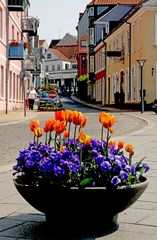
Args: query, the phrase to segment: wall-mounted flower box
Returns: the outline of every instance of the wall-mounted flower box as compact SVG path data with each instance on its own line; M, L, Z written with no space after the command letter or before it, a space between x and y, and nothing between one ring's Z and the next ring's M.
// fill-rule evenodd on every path
M20 11L20 12L24 11L25 7L27 3L27 1L25 0L8 0L8 10L11 11Z
M23 18L22 21L22 32L28 32L29 34L29 36L36 36L37 34L37 29L39 26L39 21L38 19L33 17L28 17L30 18Z
M24 52L24 48L23 44L15 43L17 44L10 43L8 51L8 59L11 60L24 60L24 54L25 56Z

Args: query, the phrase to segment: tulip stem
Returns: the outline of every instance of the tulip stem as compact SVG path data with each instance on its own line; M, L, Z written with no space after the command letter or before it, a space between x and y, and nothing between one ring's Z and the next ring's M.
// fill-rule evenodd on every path
M101 135L101 142L103 142L103 126L102 124Z

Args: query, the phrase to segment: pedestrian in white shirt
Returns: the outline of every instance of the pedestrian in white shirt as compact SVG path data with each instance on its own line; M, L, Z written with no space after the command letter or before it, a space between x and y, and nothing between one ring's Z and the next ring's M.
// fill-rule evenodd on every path
M34 87L32 85L31 88L29 92L28 96L29 110L33 110L34 108L34 103L37 96L37 93Z

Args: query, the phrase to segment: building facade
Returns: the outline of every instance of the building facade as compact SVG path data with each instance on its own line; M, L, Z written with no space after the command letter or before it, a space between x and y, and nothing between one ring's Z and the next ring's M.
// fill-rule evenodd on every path
M11 110L15 110L23 107L25 91L28 85L31 84L31 75L29 71L27 75L28 77L26 80L25 75L27 74L21 76L20 74L22 69L25 69L25 60L31 51L31 45L33 42L34 36L37 35L38 22L36 18L29 18L28 13L28 9L30 5L29 0L22 1L6 0L0 0L0 110L7 112Z

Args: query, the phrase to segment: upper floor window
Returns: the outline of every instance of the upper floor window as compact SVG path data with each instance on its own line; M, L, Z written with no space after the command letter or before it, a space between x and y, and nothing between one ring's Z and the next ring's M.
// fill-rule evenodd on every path
M0 9L0 38L4 37L3 36L3 13L1 7Z
M90 7L88 11L88 16L94 16L94 7Z
M60 70L61 68L59 63L57 66L57 70Z
M69 69L69 64L65 64L65 68L66 70Z
M72 64L72 68L75 69L77 69L77 64Z
M47 59L51 59L51 54L47 54Z
M82 40L81 43L81 47L86 47L87 45L86 40Z
M55 71L55 67L56 66L52 65L52 71Z
M19 41L19 32L17 32L17 41Z
M14 25L12 25L12 40L15 40L14 29Z
M45 71L49 71L49 68L47 64L45 67Z
M130 49L131 51L130 46L130 31L128 29L127 34L127 53L130 53Z
M124 47L124 35L122 33L121 38L121 49L125 48Z

